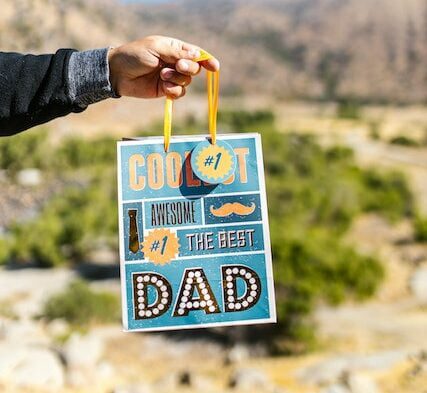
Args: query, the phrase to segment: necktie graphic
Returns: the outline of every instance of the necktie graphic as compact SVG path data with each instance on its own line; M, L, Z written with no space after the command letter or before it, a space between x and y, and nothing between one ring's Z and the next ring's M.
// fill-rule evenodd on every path
M129 249L132 253L136 254L139 250L140 247L138 230L136 218L137 216L137 210L131 209L133 210L128 210L129 220L130 218L129 227Z

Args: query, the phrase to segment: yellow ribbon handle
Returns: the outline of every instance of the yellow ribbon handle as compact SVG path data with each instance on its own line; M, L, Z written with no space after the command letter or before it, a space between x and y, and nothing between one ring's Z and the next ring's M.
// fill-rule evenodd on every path
M208 105L208 125L212 144L216 144L217 118L219 95L219 71L215 72L209 71L207 69L207 83ZM166 97L164 116L164 144L165 152L167 152L170 144L172 123L173 101L170 97ZM213 56L207 52L201 49L200 52L200 56L193 61L199 62L213 58Z

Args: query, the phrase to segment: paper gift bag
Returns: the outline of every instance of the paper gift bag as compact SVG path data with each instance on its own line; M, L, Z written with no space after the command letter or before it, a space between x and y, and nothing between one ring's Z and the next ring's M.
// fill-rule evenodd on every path
M122 294L123 326L127 331L146 331L266 323L276 321L271 254L260 134L238 134L216 135L216 120L210 120L210 137L200 136L170 137L171 101L166 104L165 137L153 137L117 142L120 261ZM211 116L216 118L215 97L209 101Z

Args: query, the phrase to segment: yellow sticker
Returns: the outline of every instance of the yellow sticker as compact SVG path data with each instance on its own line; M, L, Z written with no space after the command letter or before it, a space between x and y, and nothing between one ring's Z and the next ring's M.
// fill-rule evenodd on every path
M142 244L143 247L144 257L155 264L162 265L168 263L173 259L177 258L179 250L179 242L177 237L175 233L167 229L155 229L149 232Z
M208 141L204 141L197 145L193 151L192 150L191 161L192 169L196 176L207 183L214 184L224 183L235 171L236 161L235 154L230 145L223 141L219 141L215 144L213 144Z

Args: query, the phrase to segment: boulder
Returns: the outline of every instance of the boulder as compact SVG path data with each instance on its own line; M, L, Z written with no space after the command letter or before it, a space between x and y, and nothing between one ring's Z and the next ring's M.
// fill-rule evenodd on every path
M25 359L27 352L26 347L21 345L16 345L13 343L2 342L0 345L0 381L7 379L13 370Z
M247 346L238 344L239 345L236 345L228 351L226 358L226 364L231 364L240 363L250 358L250 351L248 347Z
M192 390L200 392L205 391L211 391L214 387L214 382L210 379L201 375L194 374L189 371L185 370L184 371L180 371L169 373L160 378L155 382L154 387L156 392L166 392L173 391L177 389L186 388L191 388Z
M3 340L9 343L16 343L22 346L23 344L32 345L38 345L47 346L50 344L50 340L48 336L44 330L43 325L39 322L32 320L8 320L2 322L1 327L1 336Z
M47 299L55 293L63 291L66 286L74 279L76 274L72 270L59 268L57 269L33 269L33 268L17 270L7 270L1 267L0 272L0 298L12 298L16 299L13 304L13 311L19 319L31 320L33 316L40 314Z
M319 392L322 393L351 393L346 386L345 386L341 384L333 384L324 388Z
M39 169L33 168L27 168L29 169L24 169L18 172L17 177L17 181L20 185L25 186L36 186L42 183L42 173Z
M138 384L134 384L136 385L117 386L119 387L114 388L112 392L110 393L152 393L154 392L150 386L148 385Z
M427 304L427 266L424 266L417 269L412 276L409 283L409 287L412 293L421 304Z
M82 388L93 385L100 381L111 381L115 376L115 372L114 368L109 362L102 361L94 367L77 367L76 365L67 368L66 379L66 383L70 386L77 388L79 387Z
M67 335L70 331L70 327L67 321L63 319L56 319L54 320L49 322L47 326L47 330L50 335L54 337L63 336Z
M350 373L344 377L345 383L351 393L379 393L378 388L374 380L367 376L356 373Z
M267 390L271 390L272 386L271 382L269 378L266 373L261 370L257 369L249 368L245 368L236 370L230 377L229 386L233 388L240 389L246 391L251 390L258 391Z
M19 387L49 390L56 392L64 386L64 372L63 367L58 356L50 350L42 348L28 348L22 358L9 374L7 380L8 378L9 383Z
M194 380L194 376L188 371L177 371L179 372L168 373L163 376L156 381L155 385L156 391L168 391L177 389L181 387L189 387L193 385Z
M74 333L64 346L63 353L67 367L70 368L82 368L86 369L95 367L102 355L104 350L104 344L102 340L98 335L92 334L85 335L83 336L77 333Z
M342 355L324 360L298 371L297 375L304 383L315 384L334 384L347 373L363 371L384 371L393 367L397 364L407 359L409 351L385 351L367 355Z

